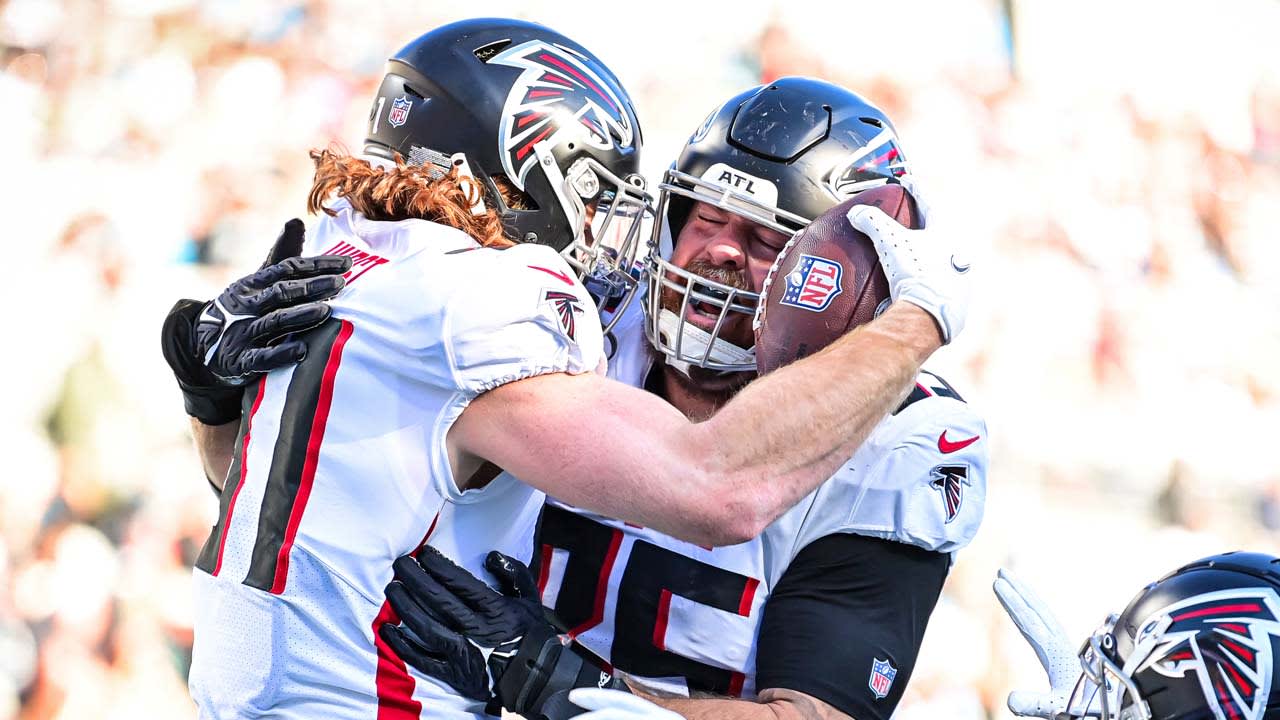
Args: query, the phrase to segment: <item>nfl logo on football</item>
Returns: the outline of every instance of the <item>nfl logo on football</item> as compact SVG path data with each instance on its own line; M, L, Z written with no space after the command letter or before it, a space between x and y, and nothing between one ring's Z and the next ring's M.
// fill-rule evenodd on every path
M393 101L391 108L388 114L388 123L394 127L398 127L404 124L407 120L413 101L403 95Z
M785 277L786 289L781 300L781 304L817 312L821 312L826 309L834 298L842 292L840 285L842 274L842 266L837 262L824 258L802 253L800 262L796 268Z
M873 665L869 680L869 687L878 699L883 699L890 690L897 671L888 660L873 659Z

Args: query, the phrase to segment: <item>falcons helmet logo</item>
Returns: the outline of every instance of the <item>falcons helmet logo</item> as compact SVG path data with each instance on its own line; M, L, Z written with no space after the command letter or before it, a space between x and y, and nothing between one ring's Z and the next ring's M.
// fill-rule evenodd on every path
M1169 606L1153 614L1142 626L1136 639L1137 647L1150 646L1151 650L1133 674L1148 670L1170 677L1184 677L1188 671L1195 673L1208 704L1217 720L1261 720L1266 710L1273 672L1272 639L1280 636L1280 600L1273 589L1263 587L1224 590L1202 594Z
M589 145L604 151L617 147L626 148L633 146L634 132L631 121L617 90L601 74L593 62L564 48L537 39L504 49L488 61L524 70L509 91L503 111L504 118L499 137L500 151L506 176L520 188L524 189L526 175L536 160L533 149L536 144L554 136L563 129L579 126L587 131L579 136Z
M940 465L934 468L931 472L933 479L931 484L934 488L940 491L943 502L946 523L950 523L957 515L963 500L963 487L969 484L969 466L964 463L954 465Z
M551 304L555 310L561 326L565 333L571 340L575 340L575 314L583 312L578 295L568 292L553 290L546 290L543 299Z
M867 144L843 159L828 172L826 183L828 191L836 198L847 198L862 190L884 183L886 174L899 178L908 172L908 165L898 144L896 136L892 130L885 128L874 137Z

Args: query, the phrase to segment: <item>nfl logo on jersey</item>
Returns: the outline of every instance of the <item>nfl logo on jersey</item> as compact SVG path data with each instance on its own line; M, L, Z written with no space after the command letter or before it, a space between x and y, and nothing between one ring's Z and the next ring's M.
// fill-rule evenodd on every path
M782 304L817 312L821 312L826 309L834 298L842 292L840 285L842 274L842 266L838 263L828 259L802 253L799 265L785 277L786 289L780 302Z
M391 108L388 115L388 123L394 127L398 127L404 124L407 120L412 104L412 100L408 99L404 94L393 101Z
M890 690L897 671L888 660L873 659L873 665L869 680L869 687L879 700L884 698Z

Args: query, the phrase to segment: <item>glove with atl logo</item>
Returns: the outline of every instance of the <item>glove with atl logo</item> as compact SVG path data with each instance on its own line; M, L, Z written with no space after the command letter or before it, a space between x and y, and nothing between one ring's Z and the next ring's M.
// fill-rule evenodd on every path
M532 720L559 720L585 712L569 700L570 689L588 687L627 690L622 680L600 669L601 661L565 635L540 602L535 580L525 564L494 550L485 558L485 569L497 580L497 592L428 545L415 557L403 556L394 563L395 579L387 586L386 595L402 624L381 626L380 636L407 664L450 685L464 696L488 703L490 712L497 713L496 705Z
M288 335L315 327L328 318L331 308L324 302L345 287L342 275L351 267L351 258L338 256L300 257L305 231L302 221L293 218L286 225L260 270L233 283L213 301L180 300L168 313L162 331L162 350L183 392L187 413L207 425L221 425L240 417L241 387L259 375L303 360L307 348L301 340L279 341Z

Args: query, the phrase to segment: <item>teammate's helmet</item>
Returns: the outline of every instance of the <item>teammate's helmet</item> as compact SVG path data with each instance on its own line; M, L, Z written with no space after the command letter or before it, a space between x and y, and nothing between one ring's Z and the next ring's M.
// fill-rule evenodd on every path
M498 211L512 240L550 245L561 251L591 289L611 299L633 290L637 284L636 259L642 219L650 204L638 166L642 137L632 102L612 72L580 44L544 26L524 21L491 18L466 20L441 27L413 40L390 59L371 110L364 154L389 161L398 155L414 165L435 164L443 173L454 167L477 178L486 188L485 203ZM514 208L504 201L499 185L522 196Z
M658 216L648 251L649 293L646 324L649 341L678 368L687 363L718 371L754 371L754 354L684 321L684 307L701 302L718 309L722 327L730 312L754 315L758 295L687 273L667 260L695 201L705 202L791 235L830 207L860 191L890 182L907 173L906 161L887 115L864 98L839 86L812 78L786 77L736 95L711 113L693 134L660 185ZM680 315L661 307L661 289L670 288L684 295Z
M1118 617L1112 616L1081 650L1085 671L1069 705L1070 717L1170 720L1256 720L1280 718L1280 681L1274 674L1276 653L1280 644L1280 558L1254 553L1227 553L1198 560L1147 586ZM1105 678L1107 692L1099 691Z

